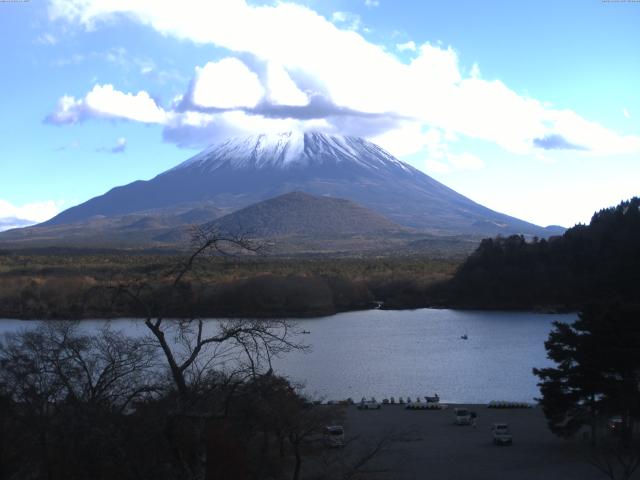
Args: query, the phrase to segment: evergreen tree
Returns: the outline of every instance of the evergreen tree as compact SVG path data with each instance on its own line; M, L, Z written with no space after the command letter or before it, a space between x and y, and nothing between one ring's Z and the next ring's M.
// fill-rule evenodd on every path
M571 436L585 425L591 425L594 439L597 421L617 414L622 418L623 438L627 443L631 441L634 421L640 419L640 308L633 306L616 305L607 307L593 306L586 309L579 315L579 319L571 325L557 322L545 345L549 357L558 365L554 368L534 369L534 374L540 377L541 403L551 431L561 436Z

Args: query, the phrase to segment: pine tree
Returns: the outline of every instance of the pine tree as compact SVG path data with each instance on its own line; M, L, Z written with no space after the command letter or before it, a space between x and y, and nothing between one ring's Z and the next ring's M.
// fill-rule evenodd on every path
M624 440L630 443L633 430L633 423L640 418L640 308L616 305L607 307L593 306L586 309L579 315L579 319L571 325L557 322L545 345L549 358L558 365L554 368L534 369L534 374L540 377L541 403L550 428L555 433L561 436L570 436L586 425L592 426L592 439L595 439L597 421L618 414L622 419Z

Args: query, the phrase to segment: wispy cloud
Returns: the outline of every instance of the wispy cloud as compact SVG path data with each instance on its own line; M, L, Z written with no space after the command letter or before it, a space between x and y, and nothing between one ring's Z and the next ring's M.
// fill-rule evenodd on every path
M96 150L102 152L114 154L124 153L126 149L127 145L127 141L125 137L121 137L117 139L115 146L109 147L101 147Z
M42 45L46 45L51 46L55 45L59 42L58 41L57 37L50 33L46 32L41 34L36 38L36 43Z
M362 26L362 22L361 17L357 14L349 12L343 11L337 11L332 13L332 21L337 24L340 24L344 26L349 30L356 31L360 30Z

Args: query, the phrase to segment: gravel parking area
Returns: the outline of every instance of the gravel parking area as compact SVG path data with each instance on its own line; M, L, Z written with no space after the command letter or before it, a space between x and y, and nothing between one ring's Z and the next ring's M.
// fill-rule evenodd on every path
M566 440L558 438L547 429L545 418L540 408L522 409L491 409L483 405L449 405L447 409L436 411L421 410L417 411L407 410L401 405L385 405L379 410L360 411L354 406L347 407L345 423L347 438L358 437L357 444L373 444L383 436L391 436L396 439L368 465L371 472L366 478L403 480L408 479L517 479L522 480L545 479L582 480L601 479L606 478L589 463L589 446L586 440ZM509 423L513 437L513 446L495 446L490 427L495 422ZM454 425L453 408L463 406L477 412L477 427Z

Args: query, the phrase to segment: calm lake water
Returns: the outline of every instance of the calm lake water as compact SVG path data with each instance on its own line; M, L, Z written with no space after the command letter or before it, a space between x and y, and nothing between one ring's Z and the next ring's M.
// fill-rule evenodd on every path
M438 394L443 401L466 403L484 403L494 400L531 401L539 394L532 368L551 365L543 346L554 321L573 322L575 314L554 315L537 313L469 311L421 309L400 311L374 310L344 313L320 318L297 320L300 329L311 332L300 339L311 347L307 353L295 352L274 361L274 370L305 386L305 392L315 398L332 399L374 397L380 399L392 396L412 397ZM113 327L132 333L145 331L139 320L111 320ZM0 333L17 330L34 323L0 319ZM85 321L86 328L98 328L104 321ZM464 334L468 336L467 341L460 338Z

